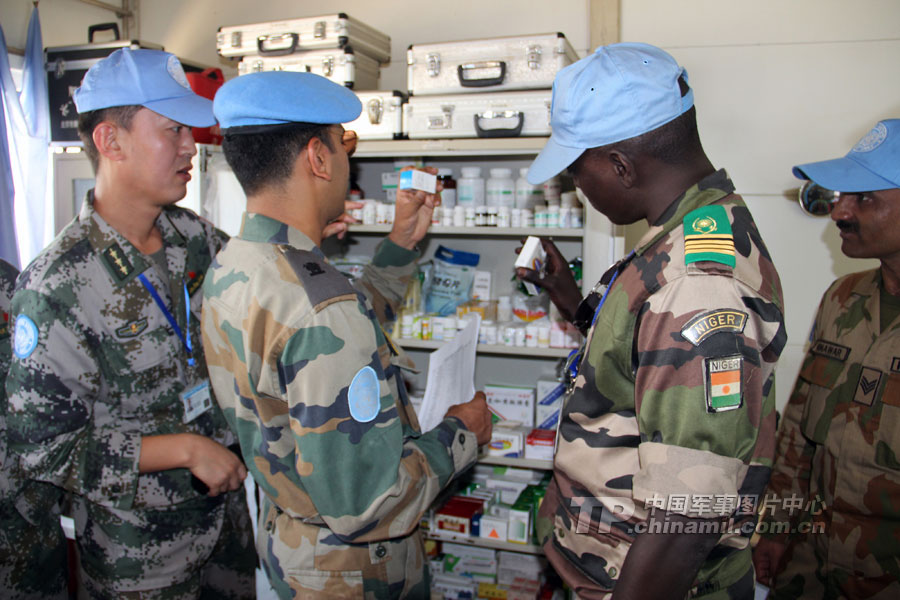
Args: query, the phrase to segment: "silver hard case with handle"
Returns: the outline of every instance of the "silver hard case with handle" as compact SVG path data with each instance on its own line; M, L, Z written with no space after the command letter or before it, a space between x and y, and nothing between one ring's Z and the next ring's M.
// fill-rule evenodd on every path
M355 131L361 140L389 140L403 138L402 115L402 108L406 98L405 94L399 91L369 91L356 93L362 104L362 113L355 121L344 124L345 129Z
M217 49L220 56L231 57L256 55L265 56L282 56L301 51L340 48L351 46L358 53L366 54L380 63L390 62L390 37L342 12L328 15L290 19L260 23L220 27L217 34Z
M551 89L530 91L498 92L410 97L404 108L404 130L410 139L540 136L550 135L550 121Z
M562 68L578 60L577 54L563 34L552 33L537 35L506 37L450 42L411 45L407 52L407 82L410 95L426 95L489 91L502 91L551 88L556 74Z
M264 71L282 71L311 72L325 77L336 83L355 90L374 90L378 88L380 66L378 62L364 54L357 54L350 46L342 48L299 52L284 56L245 56L238 65L238 75Z

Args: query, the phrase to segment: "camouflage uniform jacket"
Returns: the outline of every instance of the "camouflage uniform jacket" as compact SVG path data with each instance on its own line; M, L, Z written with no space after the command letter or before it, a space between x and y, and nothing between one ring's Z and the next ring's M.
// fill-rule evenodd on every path
M812 578L815 567L827 573L832 586L840 588L842 594L857 597L897 597L900 592L900 502L900 320L896 319L885 332L880 331L880 304L881 270L877 269L848 275L836 280L825 293L818 309L810 345L778 430L777 457L768 491L778 497L766 519L769 523L782 522L796 526L809 518L825 531L793 539L811 545L815 556L803 574L800 565L786 565L791 572ZM791 575L785 574L778 578L778 587L790 584ZM785 539L770 528L772 537Z
M553 529L543 548L557 570L582 598L602 598L611 593L635 535L647 525L650 508L706 519L734 515L738 494L760 494L768 481L774 447L774 367L785 342L780 281L750 213L722 170L690 188L644 236L632 255L622 261L586 340L586 349L562 414L553 478L541 508L542 525ZM700 569L691 596L724 590L740 579L753 588L747 537L725 535ZM705 252L706 234L712 234L713 261ZM734 377L730 389L717 379ZM734 266L726 265L731 243Z
M391 317L415 268L415 254L384 240L362 275L358 289L326 260L311 240L296 229L259 214L245 213L241 231L216 258L204 284L203 333L210 373L218 401L239 438L245 461L266 497L257 546L280 597L428 597L426 564L417 527L420 517L448 481L474 462L477 452L476 438L455 419L446 419L435 429L423 435L399 378L396 356L380 325Z
M208 379L200 346L201 283L212 258L225 242L225 236L191 212L175 206L164 208L156 223L163 237L171 281L165 281L150 261L93 210L93 193L88 194L80 213L20 275L12 309L14 354L8 378L10 446L29 478L52 483L73 493L73 508L81 565L91 577L123 591L163 587L178 583L211 555L224 517L223 499L200 495L192 488L190 470L182 468L149 473L138 473L142 436L182 433L198 433L226 445L235 441L217 404L187 424L180 394ZM185 285L190 298L190 333L194 347L195 366L189 366L185 347L137 275L144 273L184 331L186 318Z
M16 462L7 450L7 434L6 417L8 405L4 388L12 351L9 322L9 315L18 269L0 259L0 586L4 599L13 600L34 598L67 600L67 550L65 538L58 523L59 507L54 503L48 505L41 501L45 496L41 493L50 485L23 481ZM22 506L30 519L25 519L17 506Z

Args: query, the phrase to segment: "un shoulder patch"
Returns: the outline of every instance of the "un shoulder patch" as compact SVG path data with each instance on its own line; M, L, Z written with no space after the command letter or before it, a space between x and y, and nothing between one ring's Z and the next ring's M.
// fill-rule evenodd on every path
M37 346L38 342L38 328L32 319L24 314L20 314L15 321L13 346L16 357L20 359L24 359L31 355Z
M697 209L687 214L683 220L685 244L685 264L703 261L711 261L735 267L735 253L732 229L725 208L719 205L709 205Z
M706 358L703 362L707 412L714 413L738 409L742 406L742 367L743 357L739 355L724 357Z
M732 309L718 309L699 314L686 323L681 332L682 337L691 342L694 346L698 346L709 336L723 331L727 332L740 333L744 330L748 317L747 313Z
M356 373L348 389L348 401L350 413L354 420L363 423L370 422L376 418L380 410L380 388L377 375L374 369L369 366L365 366Z

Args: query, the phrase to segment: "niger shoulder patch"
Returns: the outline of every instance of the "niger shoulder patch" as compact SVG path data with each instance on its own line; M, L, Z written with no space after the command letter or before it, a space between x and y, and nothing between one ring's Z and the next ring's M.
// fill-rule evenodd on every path
M732 229L725 208L719 205L709 205L697 209L687 214L683 220L685 244L684 250L685 256L685 264L703 261L711 261L735 267L735 253Z
M708 336L721 332L743 333L748 317L747 313L733 309L718 309L698 314L685 324L681 331L681 335L695 346L699 346Z

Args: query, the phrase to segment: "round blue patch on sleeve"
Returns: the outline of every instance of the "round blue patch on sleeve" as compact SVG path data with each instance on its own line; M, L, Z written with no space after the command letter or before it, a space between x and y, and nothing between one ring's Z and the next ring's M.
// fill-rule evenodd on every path
M20 359L25 359L34 351L38 343L38 329L33 320L24 314L17 315L14 327L15 331L14 336L14 354Z
M348 394L348 401L350 413L354 420L363 423L370 422L376 418L380 410L380 388L378 378L374 369L369 366L365 366L356 373L349 387Z

